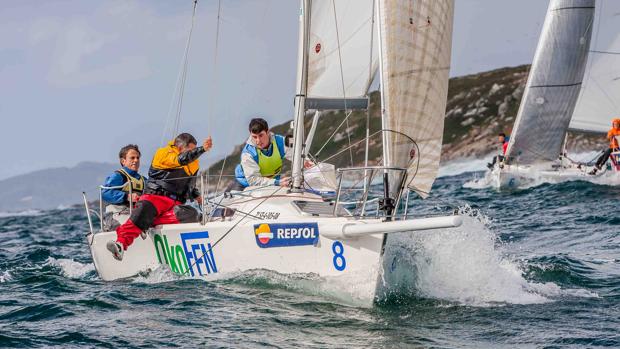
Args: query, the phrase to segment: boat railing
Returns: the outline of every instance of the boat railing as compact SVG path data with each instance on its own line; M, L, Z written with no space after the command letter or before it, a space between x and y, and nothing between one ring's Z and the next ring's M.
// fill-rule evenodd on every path
M85 192L83 192L83 198L89 224L90 232L94 234L94 227L92 222L91 215L93 214L99 219L100 225L100 231L103 232L104 231L104 227L105 207L103 197L103 192L106 190L119 190L128 187L129 209L129 215L131 215L133 208L134 204L130 201L133 193L132 186L125 183L117 186L104 186L102 185L98 187L99 191L99 207L98 212L94 210L89 207Z
M406 175L407 169L398 167L380 166L366 166L361 167L340 168L337 170L338 174L338 181L334 209L334 216L346 216L359 218L378 217L382 216L387 217L387 213L380 209L380 202L383 198L384 189L384 185L383 181L375 181L383 177L376 175L386 173L395 178L402 178ZM369 209L368 203L377 203L373 211ZM399 192L398 198L395 198L397 208L401 196ZM394 213L389 216L395 218Z

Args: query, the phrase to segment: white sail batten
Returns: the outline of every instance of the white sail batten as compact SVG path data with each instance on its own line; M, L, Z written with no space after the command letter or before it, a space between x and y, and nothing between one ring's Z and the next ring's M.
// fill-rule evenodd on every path
M407 168L407 176L405 185L423 197L427 196L436 177L440 160L445 112L447 100L453 22L454 2L450 0L429 0L413 1L379 0L379 17L382 45L382 91L384 95L385 122L386 134L386 166ZM397 186L401 181L396 174L391 174L390 183L392 195L399 190Z
M509 163L530 164L552 161L558 157L578 98L585 70L592 33L595 0L551 0L545 20L515 124L506 155Z
M373 25L373 0L312 0L310 18L310 34L308 52L308 85L307 97L317 100L324 99L332 99L357 98L366 96L369 87L377 68L378 48L373 48L373 38L376 34L376 29ZM327 109L317 103L316 108L321 109Z
M620 1L597 0L592 39L584 81L582 85L581 92L570 123L570 129L598 132L607 132L611 126L611 120L620 116Z

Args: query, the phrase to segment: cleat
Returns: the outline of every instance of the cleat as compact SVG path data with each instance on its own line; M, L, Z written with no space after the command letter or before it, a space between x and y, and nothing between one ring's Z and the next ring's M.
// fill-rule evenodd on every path
M144 240L146 240L148 235L147 236L147 232L143 231L140 233L140 237Z
M114 258L120 261L122 261L124 252L123 247L119 242L113 241L109 241L106 245L107 249L112 253Z

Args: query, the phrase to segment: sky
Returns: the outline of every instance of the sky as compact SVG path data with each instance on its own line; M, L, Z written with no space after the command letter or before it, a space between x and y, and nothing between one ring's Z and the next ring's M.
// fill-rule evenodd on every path
M117 0L95 1L65 0L0 0L0 139L5 150L4 162L0 169L0 179L50 167L73 166L82 161L116 162L119 148L128 143L141 145L144 173L154 151L170 137L164 134L170 119L171 102L174 97L191 19L193 0ZM217 0L199 0L194 24L180 130L192 133L199 139L211 135L214 141L213 151L202 161L203 167L227 154L247 138L247 123L253 116L262 116L275 125L292 118L297 56L299 0L222 0L217 55L215 55ZM531 63L548 3L540 0L456 0L450 76L459 76L507 66Z

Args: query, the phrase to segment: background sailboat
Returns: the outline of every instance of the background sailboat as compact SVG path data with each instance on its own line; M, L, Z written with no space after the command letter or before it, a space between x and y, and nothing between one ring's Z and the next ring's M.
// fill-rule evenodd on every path
M587 177L587 168L564 157L562 161L558 160L565 147L567 132L571 130L601 133L601 138L609 128L612 117L618 113L617 101L620 96L620 86L613 76L618 76L617 60L620 34L619 7L617 2L598 1L595 11L595 1L584 1L551 0L524 94L513 130L503 166L497 166L487 178L495 186L501 188L515 188L541 182L580 179L589 180L595 177Z
M619 1L597 0L591 45L588 55L588 62L579 97L569 125L569 129L596 132L603 134L607 132L611 125L611 119L620 116L620 5Z

